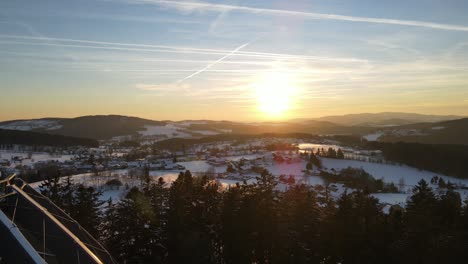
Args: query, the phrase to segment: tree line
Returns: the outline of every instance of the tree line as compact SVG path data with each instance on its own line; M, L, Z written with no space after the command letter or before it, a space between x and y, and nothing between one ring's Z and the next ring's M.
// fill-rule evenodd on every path
M240 184L224 189L207 177L192 177L190 171L181 173L168 189L162 178L155 182L145 172L140 188L131 188L124 198L115 202L110 200L104 204L96 198L101 194L92 188L74 184L69 180L61 182L51 179L41 186L41 191L60 206L95 236L99 238L118 262L123 263L455 263L468 258L468 201L462 202L459 193L449 190L437 196L425 181L420 181L414 188L405 208L394 206L384 213L382 204L365 190L350 192L345 191L338 199L332 199L328 189L321 186L294 185L283 192L277 191L275 178L265 170L259 177L256 184Z
M13 130L0 129L0 145L14 145L41 146L66 147L75 146L97 147L99 144L97 140L92 139L49 134L25 131Z
M365 144L367 148L378 149L382 151L385 158L387 160L404 164L420 169L432 171L450 176L461 178L468 178L468 146L460 145L442 145L430 144L408 143L399 142L395 143L369 142Z

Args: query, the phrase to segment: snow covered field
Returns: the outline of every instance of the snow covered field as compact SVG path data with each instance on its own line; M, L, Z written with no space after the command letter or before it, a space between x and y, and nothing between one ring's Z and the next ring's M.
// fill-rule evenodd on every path
M420 170L404 165L393 165L350 160L340 160L336 159L322 158L323 167L330 169L340 170L347 167L360 168L371 174L374 178L378 179L382 178L384 182L398 184L400 179L404 179L406 185L413 186L422 179L429 183L433 176L441 176L446 182L449 181L453 183L461 185L462 184L468 186L468 179L460 179L443 175L438 173Z
M177 137L184 138L191 137L191 135L182 131L179 127L175 127L177 126L170 124L168 124L163 126L149 125L145 125L145 130L141 131L139 131L140 134L144 136L154 136L156 135L165 136L169 138Z
M468 186L468 179L460 179L432 172L420 170L404 165L394 165L352 160L321 158L324 168L329 170L333 169L337 171L348 167L361 168L377 179L381 179L386 183L393 183L397 186L403 185L404 193L378 193L372 194L384 204L398 204L404 206L407 199L411 194L411 189L422 179L429 183L434 176L438 176L459 186ZM272 151L260 154L240 155L225 157L218 159L230 162L237 162L243 159L247 159L245 168L249 168L254 164L265 168L275 176L286 175L292 175L298 184L303 183L310 185L321 185L325 182L318 176L305 175L304 170L306 166L306 161L301 159L290 162L274 163ZM126 193L127 187L139 186L141 180L137 177L130 177L130 170L119 170L108 172L102 172L100 176L96 176L92 173L79 174L72 177L74 183L82 183L89 186L100 187L103 192L102 199L107 200L110 196L114 201ZM197 161L177 162L195 175L207 172L226 173L227 164L214 166L206 160L195 160ZM247 183L254 183L257 174L251 171L243 171L228 175L228 179L218 178L218 182L223 186L227 187L243 182L243 179L247 179ZM150 174L155 180L161 176L168 185L176 180L180 171L175 170L171 171L151 171ZM63 155L59 157L54 157L47 154L34 153L33 157L34 161L56 159L63 160L72 159L71 155ZM107 181L114 178L120 179L125 186L110 188L104 185ZM333 147L338 148L341 146L316 144L300 144L303 149ZM25 157L26 153L0 152L2 159L17 155ZM343 184L334 184L338 189L333 195L337 197L345 191ZM468 196L468 190L458 189L463 199ZM285 190L288 185L280 184L277 189ZM166 127L168 133L176 127ZM32 186L39 187L38 183L33 183ZM437 185L430 186L436 191Z
M5 129L15 130L28 131L35 129L42 129L53 130L60 129L62 126L55 120L51 120L44 119L40 120L25 120L13 122L5 125L0 126L0 128Z
M221 173L226 172L227 165L221 166L215 166L217 167L210 165L207 161L201 160L198 161L181 162L177 162L186 168L186 170L190 170L191 172L198 173L203 173L213 169L217 173Z
M174 123L163 125L145 125L144 130L137 132L143 136L162 136L166 138L191 138L197 135L208 136L221 134L221 131L207 130L194 130L190 129L190 125L194 122L184 122L182 123Z
M384 132L375 132L377 133L369 134L363 137L368 141L377 141L383 134L384 136Z

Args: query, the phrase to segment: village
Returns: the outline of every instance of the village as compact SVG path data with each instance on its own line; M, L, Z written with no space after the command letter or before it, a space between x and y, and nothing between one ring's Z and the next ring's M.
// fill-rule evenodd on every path
M103 192L102 199L121 199L130 187L139 187L142 183L142 176L148 174L154 182L161 178L168 188L176 180L179 173L187 170L196 176L207 176L224 188L239 184L254 184L259 176L265 171L272 174L277 181L277 189L283 191L295 185L330 186L336 198L348 189L371 188L383 204L392 205L396 204L404 205L409 194L419 180L424 179L434 187L439 187L439 176L444 183L448 183L464 197L467 193L468 180L464 180L417 169L385 161L380 151L354 149L333 141L312 142L290 138L271 138L211 142L185 146L180 150L155 149L151 144L142 144L122 147L122 142L128 142L123 139L100 142L100 148L78 148L45 152L33 152L25 146L16 146L8 150L0 149L0 171L5 175L17 174L37 188L43 180L52 176L57 177L72 176L75 182L95 187ZM347 178L357 177L360 172L370 175L365 179L346 181ZM311 164L311 156L317 157L319 164Z

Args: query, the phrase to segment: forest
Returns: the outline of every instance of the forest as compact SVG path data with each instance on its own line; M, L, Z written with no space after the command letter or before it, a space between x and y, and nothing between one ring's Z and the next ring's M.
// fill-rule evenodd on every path
M386 160L408 165L416 168L435 172L460 178L468 178L468 146L462 145L447 145L433 144L405 143L401 142L395 143L367 142L365 147L372 149L381 149Z
M12 145L19 144L17 145L40 146L65 147L76 146L80 146L95 147L99 146L98 141L93 139L73 137L58 135L25 131L14 130L0 129L0 145Z
M290 185L286 191L282 192L276 190L277 181L265 170L258 179L256 184L240 184L223 189L207 177L193 177L189 170L181 173L168 189L161 177L155 182L146 172L141 179L141 188L131 188L122 200L104 202L99 200L100 192L91 187L75 184L69 178L65 181L59 181L58 177L46 180L40 188L42 194L46 195L75 219L87 230L101 241L119 263L457 263L468 257L468 201L462 201L458 193L450 190L436 194L423 179L414 187L412 196L408 199L406 207L394 206L384 212L384 206L366 190L346 191L337 199L333 199L327 186ZM108 185L121 185L114 181Z

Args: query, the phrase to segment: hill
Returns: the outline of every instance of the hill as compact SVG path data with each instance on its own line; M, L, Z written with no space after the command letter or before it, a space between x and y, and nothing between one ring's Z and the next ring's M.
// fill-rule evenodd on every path
M257 122L253 123L224 121L196 120L176 121L156 121L134 117L115 115L106 115L86 116L74 118L49 118L29 120L17 120L0 122L0 129L9 129L76 137L89 138L100 140L123 136L137 135L142 136L158 136L164 139L175 138L198 138L211 135L227 134L304 133L318 135L351 135L362 136L377 132L382 135L379 140L389 142L400 141L442 144L468 144L468 139L464 136L466 132L466 126L461 119L439 122L435 120L454 118L456 116L436 116L402 113L381 113L377 114L362 114L324 117L316 120L300 120L269 122ZM423 122L415 122L418 120L427 120Z
M97 141L92 139L72 137L65 136L59 135L53 135L49 134L26 131L12 130L0 129L0 144L3 145L16 144L20 145L41 146L65 147L74 146L79 146L96 147L99 145Z
M373 126L377 127L394 126L416 123L427 122L437 122L449 120L459 119L464 117L451 115L450 116L436 115L427 115L410 113L390 112L383 112L381 113L368 113L352 114L336 116L327 116L315 119L321 121L326 121L341 125L354 126L358 125L361 126Z
M17 120L2 122L0 124L0 128L35 132L85 138L100 139L107 139L118 136L135 134L139 131L144 129L145 125L163 125L165 122L156 121L133 117L114 115L98 115L94 116L87 116L65 119L67 118L51 118L27 120Z
M195 120L177 122L167 121L157 121L125 116L110 115L108 116L88 116L66 119L49 118L30 120L17 120L4 122L0 122L0 128L44 133L78 137L91 138L101 140L120 136L137 135L149 136L158 135L168 138L178 137L181 138L195 138L209 135L226 134L252 134L275 133L301 133L334 135L339 134L362 134L369 133L374 129L358 126L352 126L337 125L330 122L310 120L299 122L269 122L247 123L224 121Z
M271 122L245 123L224 121L214 122L216 121L207 122L203 124L194 124L190 125L190 129L197 130L209 130L230 131L230 133L239 134L253 134L276 133L282 134L287 133L303 133L320 135L321 134L333 135L350 134L360 134L369 132L375 130L372 128L358 126L354 127L339 125L329 122L310 120L297 122Z
M434 144L459 144L468 145L468 118L464 118L462 119L455 120L433 123L423 123L401 126L383 130L383 134L379 139L379 141L388 142L410 142Z

